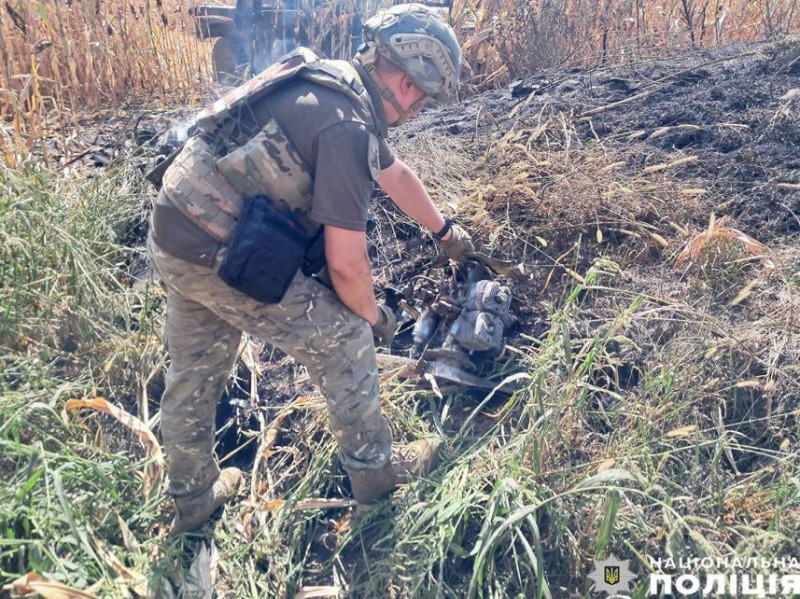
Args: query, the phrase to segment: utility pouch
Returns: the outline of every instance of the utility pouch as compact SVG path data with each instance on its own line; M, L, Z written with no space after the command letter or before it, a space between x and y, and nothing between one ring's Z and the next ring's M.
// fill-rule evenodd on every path
M265 303L277 303L281 301L298 270L304 265L306 252L311 239L302 226L293 218L291 213L275 208L270 199L263 195L248 200L244 203L218 274L225 283L252 298Z

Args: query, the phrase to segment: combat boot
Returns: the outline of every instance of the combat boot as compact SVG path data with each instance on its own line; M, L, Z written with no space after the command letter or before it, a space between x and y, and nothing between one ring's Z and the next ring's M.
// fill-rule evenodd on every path
M222 470L218 478L210 489L196 496L175 498L175 514L170 532L173 535L197 530L214 512L218 508L234 496L242 480L242 472L237 468L230 467Z
M358 471L348 471L351 483L353 497L360 504L370 504L384 498L394 491L398 485L408 483L418 478L425 476L435 468L439 460L440 440L419 440L407 445L393 445L391 459L384 467L377 469L370 469Z

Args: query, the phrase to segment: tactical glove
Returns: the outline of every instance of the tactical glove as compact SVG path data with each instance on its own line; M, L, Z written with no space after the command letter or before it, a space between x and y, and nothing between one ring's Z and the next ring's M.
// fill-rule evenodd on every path
M392 310L382 304L378 304L378 321L372 327L372 332L376 345L381 345L386 347L390 347L395 336L396 324L396 318Z
M475 253L475 249L470 235L462 228L455 224L451 226L452 235L446 240L440 240L439 242L443 250L451 260L461 263L465 263Z

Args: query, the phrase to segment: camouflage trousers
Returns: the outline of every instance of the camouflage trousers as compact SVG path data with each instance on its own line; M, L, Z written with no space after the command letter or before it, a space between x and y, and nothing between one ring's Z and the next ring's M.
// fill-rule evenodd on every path
M207 490L218 477L219 469L214 453L216 405L225 387L243 332L251 334L282 350L306 367L312 379L322 390L326 400L331 430L339 446L342 465L350 472L381 468L388 462L391 452L392 434L380 406L374 345L369 325L341 303L335 293L317 281L298 272L281 303L263 304L226 285L216 274L222 256L218 256L215 268L198 266L167 254L149 239L148 248L154 265L167 289L165 340L170 359L161 406L161 434L167 461L169 480L168 492L177 497L193 496Z

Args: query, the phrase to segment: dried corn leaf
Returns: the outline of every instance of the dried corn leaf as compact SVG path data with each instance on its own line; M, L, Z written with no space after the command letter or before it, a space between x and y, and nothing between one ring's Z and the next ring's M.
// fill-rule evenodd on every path
M82 409L91 409L103 412L109 415L138 435L149 459L145 469L144 482L145 497L149 497L152 491L160 486L163 476L165 464L162 449L152 432L144 422L120 408L110 403L103 398L95 398L91 399L72 399L67 401L64 408L64 417L71 412Z
M219 564L219 552L212 540L209 544L203 543L185 576L184 582L181 588L181 596L190 597L194 599L213 599Z
M123 580L128 583L139 583L143 582L143 576L129 569L119 560L114 553L108 550L104 543L93 537L89 537L92 547L97 555L109 569L113 571ZM136 591L143 596L144 592L143 588L140 588Z
M42 576L36 573L29 573L2 588L11 590L19 596L24 597L37 594L44 599L98 599L96 596L80 590L69 587L61 583L49 581Z

